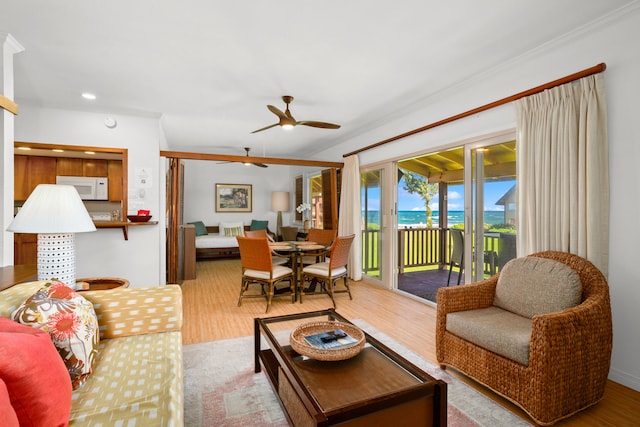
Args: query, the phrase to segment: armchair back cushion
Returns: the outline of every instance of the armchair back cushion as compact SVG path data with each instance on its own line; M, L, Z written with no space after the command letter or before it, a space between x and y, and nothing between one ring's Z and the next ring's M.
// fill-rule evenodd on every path
M550 259L535 257L522 257L510 261L505 265L498 278L493 305L531 319L534 315L552 313L576 306L582 302L582 285L578 273L566 264Z

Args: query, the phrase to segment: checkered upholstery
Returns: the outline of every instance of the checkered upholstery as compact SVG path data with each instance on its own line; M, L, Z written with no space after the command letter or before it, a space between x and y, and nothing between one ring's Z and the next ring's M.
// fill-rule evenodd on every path
M82 296L93 303L99 324L101 339L94 371L83 385L73 393L70 426L137 426L178 427L183 425L183 373L181 328L182 324L182 305L181 290L179 286L170 286L135 288L118 288L110 290L81 292ZM0 292L0 316L10 318L12 313L20 304L44 285L47 281L38 281L15 285Z

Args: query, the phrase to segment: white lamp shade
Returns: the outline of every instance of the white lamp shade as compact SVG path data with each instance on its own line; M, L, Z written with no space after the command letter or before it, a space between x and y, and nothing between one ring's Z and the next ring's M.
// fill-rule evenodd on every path
M75 187L68 185L41 184L36 187L17 214L7 230L12 232L45 234L50 233L70 233L96 231L95 226Z
M290 209L289 200L289 192L277 191L279 192L272 192L271 197L271 210L276 212L287 211Z

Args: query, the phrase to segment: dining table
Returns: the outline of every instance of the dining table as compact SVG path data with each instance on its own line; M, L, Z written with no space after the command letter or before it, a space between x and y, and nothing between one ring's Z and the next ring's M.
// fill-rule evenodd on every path
M327 250L329 247L312 241L282 241L280 242L270 242L269 245L274 252L279 255L286 255L290 257L290 261L296 283L295 289L297 298L301 288L303 285L302 281L303 257L308 256L318 255Z

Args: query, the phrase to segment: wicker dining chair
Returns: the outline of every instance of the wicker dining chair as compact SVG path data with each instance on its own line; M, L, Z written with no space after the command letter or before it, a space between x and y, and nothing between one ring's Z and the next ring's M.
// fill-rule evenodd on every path
M330 247L334 241L337 235L337 230L329 229L319 229L312 228L308 232L306 240L310 242L314 242L318 244L326 247ZM323 261L324 261L324 256L319 252L317 255L315 254L304 255L302 258L302 265L309 265ZM324 253L325 251L321 252Z
M268 234L266 229L262 229L258 230L245 230L244 233L245 237L254 238L266 238L270 241L272 240ZM284 265L290 263L290 258L278 255L272 255L272 261L273 265Z
M336 293L348 293L350 300L352 297L348 282L348 273L347 266L350 250L355 234L348 236L338 236L331 247L324 253L329 259L323 262L317 263L304 267L302 271L302 278L299 291L301 304L303 295L320 294L328 294L332 301L334 309L336 306L334 295ZM304 283L316 281L319 288L313 291L305 291ZM341 277L344 281L344 289L336 290L334 288L337 282Z
M266 313L268 312L275 292L275 284L283 282L289 282L289 292L278 293L278 296L291 296L291 302L295 303L295 282L292 269L286 266L273 264L272 257L277 255L270 249L267 238L263 237L259 238L253 238L237 236L238 245L240 253L242 269L242 277L240 294L237 306L241 306L243 298L253 298L258 297L267 299ZM260 293L246 293L251 284L260 285Z
M509 287L509 281L505 279L507 287L498 281L501 275L508 277L506 269L486 280L462 286L439 288L437 298L436 333L436 354L439 365L452 367L493 390L521 407L540 425L549 425L597 403L602 399L610 366L612 343L612 319L608 284L603 274L589 261L576 255L548 250L525 257L535 264L538 258L556 261L567 266L577 274L582 290L577 296L578 304L560 310L554 309L530 316L531 331L529 345L524 342L524 348L528 350L528 363L519 362L485 348L451 332L454 320L466 315L477 324L483 311L495 309L495 303L500 303L507 291L510 298L523 292L521 285L515 285L516 290ZM543 300L561 294L542 292L538 287L536 295L528 295L523 299L526 308L531 306L532 296L547 305L553 302ZM526 285L539 279L528 273L526 279L510 276ZM515 323L503 324L503 332L515 327ZM566 270L558 267L548 271ZM550 263L537 261L542 265ZM485 330L490 335L495 334Z
M297 240L298 228L293 226L282 226L281 229L282 236L282 240L287 241L295 241Z
M254 238L268 238L267 232L266 229L261 229L257 230L245 230L244 233L245 237Z

